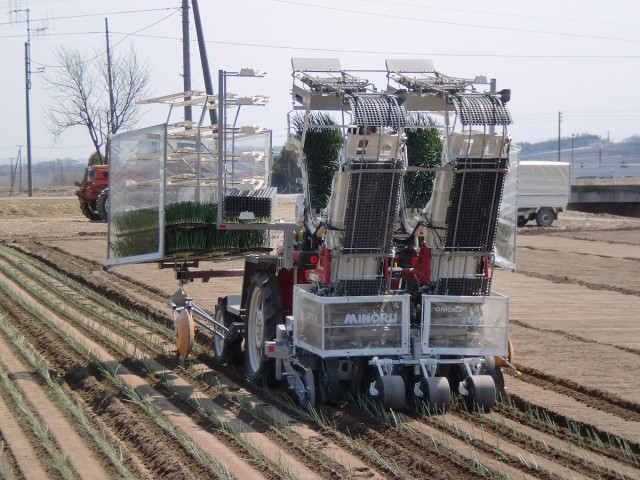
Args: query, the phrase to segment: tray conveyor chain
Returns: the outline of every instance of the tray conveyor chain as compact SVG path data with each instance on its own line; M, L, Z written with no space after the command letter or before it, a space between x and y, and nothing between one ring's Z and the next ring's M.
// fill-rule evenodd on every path
M356 125L362 125L378 127L390 127L399 128L404 127L407 123L407 114L405 108L398 103L398 98L394 96L377 94L372 94L368 95L352 95L347 98L354 116L353 121Z
M451 99L459 117L461 124L466 126L473 125L494 126L499 125L503 126L512 124L512 119L509 110L505 107L501 98L496 96L486 95L453 95Z

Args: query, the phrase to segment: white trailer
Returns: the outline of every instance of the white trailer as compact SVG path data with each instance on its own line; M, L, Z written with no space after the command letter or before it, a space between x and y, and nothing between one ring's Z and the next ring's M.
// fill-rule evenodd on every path
M518 165L518 184L517 188L518 226L524 226L529 220L535 220L538 226L549 227L557 217L559 212L565 210L569 202L570 190L570 164L566 162L544 161L521 161Z

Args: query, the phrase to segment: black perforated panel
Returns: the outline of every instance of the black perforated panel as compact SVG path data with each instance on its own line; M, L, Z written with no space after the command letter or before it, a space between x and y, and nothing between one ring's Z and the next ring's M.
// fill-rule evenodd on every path
M438 280L436 291L436 295L469 296L473 296L488 295L490 291L490 280L487 278L443 278Z
M391 254L392 240L399 203L400 184L402 177L400 172L394 170L401 168L401 164L395 161L379 163L359 161L352 164L345 217L345 228L343 246L343 254Z
M469 158L456 160L453 183L450 193L446 220L445 251L468 251L489 252L493 250L505 176L506 172L507 159L480 159Z

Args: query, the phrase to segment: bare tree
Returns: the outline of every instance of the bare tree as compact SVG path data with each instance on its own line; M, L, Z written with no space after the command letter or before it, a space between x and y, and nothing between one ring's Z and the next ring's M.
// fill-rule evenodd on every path
M122 128L133 127L140 117L140 107L135 102L135 98L147 95L150 78L150 70L146 62L141 62L133 48L125 55L113 57L111 67L114 104L113 118L111 118L110 109L106 55L100 54L89 55L77 49L60 47L56 52L59 66L51 77L46 79L52 93L52 102L46 114L50 130L57 141L67 129L78 126L86 127L101 164L106 162L101 150L109 133L115 133Z

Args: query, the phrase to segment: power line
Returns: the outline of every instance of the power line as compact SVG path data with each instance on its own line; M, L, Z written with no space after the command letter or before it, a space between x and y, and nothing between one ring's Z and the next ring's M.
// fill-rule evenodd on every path
M125 36L120 40L111 48L115 48L123 42L130 36L136 35L139 32L143 31L156 25L166 20L181 10L182 9L178 8L173 10L170 14L152 23L133 32L129 33L117 33ZM85 64L90 62L98 58L106 53L106 51L101 51L101 52L90 58L78 63L79 64ZM40 63L32 60L32 62L40 66L48 68L63 68L58 65L49 65ZM105 32L84 32L90 34L99 34L101 35ZM115 32L110 32L113 34Z
M148 9L135 10L121 11L101 13L81 14L77 15L69 15L58 17L54 17L55 20L71 19L92 17L97 16L106 16L127 14L144 13L158 11L172 10L176 7L166 7L162 8ZM33 22L44 21L48 21L53 19L49 18L42 18L40 19L32 19ZM16 22L0 22L0 26L3 25L10 25Z
M509 27L493 26L447 21L417 18L397 15L383 14L365 11L323 6L310 4L288 0L273 0L276 2L299 6L308 7L355 14L395 19L406 21L440 24L445 25L460 26L496 30L551 35L581 38L587 38L628 42L633 43L640 43L640 40L628 39L595 35L570 33Z
M413 8L446 11L468 14L475 13L485 15L509 17L510 18L517 18L558 21L602 25L619 26L624 27L637 28L637 25L609 22L571 18L555 17L517 14L494 11L488 11L437 7L415 4L393 2L377 0L359 0L361 1L374 4L389 5L395 7L409 7Z
M339 53L402 55L426 57L463 57L486 58L504 58L575 59L640 59L640 55L557 55L493 54L484 53L480 54L466 53L446 53L424 52L388 51L362 50L346 49L334 49L315 47L310 47L283 45L276 45L260 43L253 43L207 40L204 42L210 44L226 45L257 48L263 48L300 51L313 51ZM158 35L148 35L128 34L121 32L111 32L112 34L129 35L138 37L180 41L181 38Z
M181 11L181 10L180 6L179 8L175 8L171 13L155 22L152 23L146 26L128 34L126 34L124 38L118 42L113 46L114 48L124 41L124 40L130 36L136 35L140 32L152 27L166 20L176 14L176 13Z

